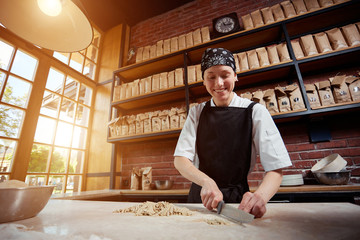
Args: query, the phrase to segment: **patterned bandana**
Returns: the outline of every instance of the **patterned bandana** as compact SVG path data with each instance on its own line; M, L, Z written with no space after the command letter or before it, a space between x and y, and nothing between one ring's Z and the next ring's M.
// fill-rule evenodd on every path
M213 66L220 65L225 65L231 67L234 71L236 74L236 69L234 56L233 55L230 51L223 48L210 48L206 49L203 55L201 61L201 65L202 77L204 80L204 71Z

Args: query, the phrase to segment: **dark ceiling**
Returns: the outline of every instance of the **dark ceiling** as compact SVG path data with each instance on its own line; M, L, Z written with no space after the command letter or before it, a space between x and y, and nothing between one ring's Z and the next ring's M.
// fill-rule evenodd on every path
M166 12L176 8L190 2L195 0L72 0L78 4L82 4L88 16L102 31L106 31L111 28L122 23L126 23L131 26L132 26L142 21L152 17Z

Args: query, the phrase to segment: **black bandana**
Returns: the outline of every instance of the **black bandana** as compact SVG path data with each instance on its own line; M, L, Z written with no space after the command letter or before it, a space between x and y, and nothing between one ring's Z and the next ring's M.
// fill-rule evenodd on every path
M202 77L204 80L204 71L213 66L220 65L225 65L231 67L234 71L236 74L236 69L234 56L233 55L229 50L222 48L210 48L206 49L203 55L201 61L201 65Z

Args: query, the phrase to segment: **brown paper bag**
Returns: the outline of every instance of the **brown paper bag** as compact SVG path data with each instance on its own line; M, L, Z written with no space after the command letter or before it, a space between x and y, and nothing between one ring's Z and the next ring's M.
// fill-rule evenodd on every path
M144 133L150 133L152 131L151 128L151 123L150 114L148 113L144 113L143 119Z
M276 4L270 7L272 11L275 21L280 21L285 19L285 16L283 11L280 5L281 4Z
M143 56L142 60L145 61L150 59L150 47L152 46L145 46L143 50Z
M196 82L196 66L194 65L190 66L188 66L187 69L187 77L188 75L187 81L188 79L188 84L190 84Z
M178 109L173 107L173 109L172 107L169 113L170 121L170 129L178 129L179 127L179 116L177 115L177 111Z
M144 48L142 47L141 47L137 49L136 58L136 63L141 62L143 59L143 52Z
M197 81L201 81L202 79L201 64L197 64L195 68L196 68L196 79Z
M167 110L164 110L160 112L159 115L161 123L161 130L164 131L168 130L170 129L170 125L169 112L171 111Z
M178 37L172 37L170 40L170 52L175 52L179 50Z
M250 14L245 14L247 15L244 15L241 17L243 24L245 30L248 30L254 28L254 25L251 17Z
M319 33L315 34L314 33L315 42L318 49L320 53L324 53L332 51L331 45L327 36L326 33L322 32Z
M319 5L322 7L326 7L330 6L334 4L332 0L317 0L319 1Z
M201 34L202 42L203 43L210 41L210 36L209 27L205 26L207 27L203 27L199 30L201 30Z
M265 24L270 24L274 22L275 22L271 9L269 7L265 7L265 8L260 9Z
M201 30L199 29L195 29L197 30L193 31L193 43L194 45L198 45L202 43L201 34Z
M187 35L183 34L179 36L178 41L179 46L179 50L185 49L186 47L186 36Z
M280 3L284 11L284 14L286 18L288 18L292 17L296 15L296 13L295 9L293 5L290 1L284 1Z
M141 95L145 94L145 83L146 79L145 78L141 78L143 79L140 79L139 84L139 95Z
M260 27L264 25L264 24L260 10L256 10L250 13L254 27L257 28L255 27Z
M314 84L305 84L305 87L307 95L308 100L312 109L318 107L322 106L321 105L318 93Z
M115 122L119 120L119 118L114 118L116 119L113 119L108 122L108 126L110 135L110 137L114 137L118 135L116 133Z
M141 188L141 180L142 174L139 168L133 168L131 174L131 184L130 189L133 190L140 190Z
M351 47L355 46L360 45L360 34L355 24L350 24L341 28L341 29L344 34L346 41L347 39L347 44Z
M337 50L343 49L348 47L348 46L344 37L341 32L339 28L334 28L325 32L327 33L327 34L332 47L332 49Z
M125 98L127 99L132 97L132 88L133 82L128 82L130 83L126 83L126 93Z
M167 72L164 72L160 73L160 84L159 89L161 90L168 89L168 74Z
M308 11L314 11L320 9L320 6L317 0L304 0L304 2Z
M137 114L136 117L135 125L136 129L136 134L142 134L144 131L144 127L143 123L144 115L142 112L141 114Z
M176 69L175 70L175 86L180 86L184 84L183 69L184 68L178 68Z
M319 53L318 52L312 35L310 34L308 35L307 35L300 37L300 40L302 48L303 49L306 56L310 56L314 55Z
M194 46L193 35L193 33L191 32L189 33L187 33L186 36L186 47L189 48Z
M184 125L186 120L186 109L187 108L183 107L178 109L179 121L179 126L181 129Z
M261 90L258 90L252 93L252 98L251 100L255 102L259 103L265 106L266 106L265 103L264 98L263 100L264 94L265 93Z
M156 45L151 45L150 48L150 59L155 58L156 58L157 54L157 45L155 44Z
M260 47L262 48L257 48L256 51L258 56L260 67L264 67L270 65L270 63L267 51L266 51L265 47Z
M142 190L151 190L152 176L152 167L143 167L145 168L141 168L142 176Z
M146 77L144 81L145 82L144 93L146 94L151 92L152 84L152 76L148 76L150 77Z
M281 62L288 61L290 60L290 58L287 46L285 42L283 43L279 43L281 44L276 45L277 51Z
M175 70L171 71L168 73L168 86L169 88L173 88L175 85Z
M274 45L271 45L266 47L268 54L270 63L273 64L281 63L280 62L280 61L278 53L276 47L275 43Z
M136 80L134 80L132 84L132 94L131 92L132 97L138 96L139 94L139 82L140 80L138 79Z
M305 109L305 107L303 99L299 86L296 84L291 84L293 85L288 85L285 90L290 100L290 103L293 111L294 110Z
M240 72L240 70L239 59L238 54L233 54L235 62L236 72L236 73Z
M123 83L121 84L122 88L121 86L120 100L126 99L126 95L127 83Z
M162 56L164 53L163 46L164 42L165 41L161 40L157 42L156 47L156 54L157 58L158 56Z
M292 3L295 9L297 14L299 15L300 14L306 13L307 11L305 4L303 0L292 0Z
M121 98L121 90L123 86L122 85L118 85L114 87L113 100L115 102L120 100Z
M291 40L291 42L292 46L296 59L300 59L304 57L304 54L301 47L299 39L295 39Z
M122 116L120 120L121 122L121 134L124 136L129 134L129 126L127 120L128 116L123 116L123 118Z
M345 80L349 87L349 90L353 101L360 101L360 77L352 76L347 76Z
M247 54L248 62L249 64L249 68L252 69L259 68L260 66L259 60L255 49L254 50L250 50L246 52Z
M247 54L246 52L242 52L236 55L238 55L238 56L240 71L244 71L249 70L249 66L248 61Z
M271 114L278 113L279 111L278 105L276 97L275 90L273 89L267 89L264 93L264 97L265 105L267 109Z
M165 39L163 43L163 54L165 55L170 53L171 51L171 39Z
M344 75L339 75L341 76L336 76L332 78L329 79L333 88L333 94L335 102L336 103L340 103L349 102L351 101L351 97L350 95L348 86L345 81L346 76Z
M126 121L127 119L128 127L128 134L130 135L134 135L136 132L136 124L135 119L136 121L136 116L134 115L129 115L131 116L127 116Z
M321 104L323 106L327 106L335 104L334 98L332 93L331 88L330 82L329 80L325 80L314 84L317 87Z
M151 91L154 92L159 90L160 88L160 74L154 74L152 77L152 84Z
M242 93L240 96L243 98L245 98L251 100L252 98L252 93L248 92L244 92L246 93Z
M152 132L157 132L161 131L161 121L159 115L159 111L155 111L150 114L151 116L151 126Z
M290 101L283 87L278 86L278 87L275 88L275 91L277 98L279 110L281 112L286 112L291 111Z
M118 117L117 119L116 117L115 124L115 130L116 136L122 136L122 122L120 117Z

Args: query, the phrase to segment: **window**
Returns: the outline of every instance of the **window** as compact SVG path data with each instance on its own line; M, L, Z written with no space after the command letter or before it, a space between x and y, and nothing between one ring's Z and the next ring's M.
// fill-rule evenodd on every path
M81 191L81 184L85 157L88 132L88 127L91 109L92 89L79 81L61 72L52 67L49 72L45 89L41 108L33 144L26 182L32 185L37 185L46 184L55 185L54 193L60 193L77 192Z
M28 101L32 91L32 87L38 64L38 60L24 51L13 46L0 39L0 176L1 174L0 181L8 180L13 164L14 155L22 128L22 123L27 112Z
M97 30L93 28L94 33L94 37L92 42L87 49L78 52L72 53L66 53L54 52L53 56L62 62L68 65L72 68L93 80L95 80L95 74L96 70L99 51L100 38L100 34Z

